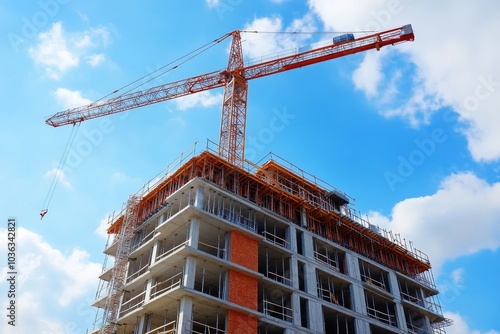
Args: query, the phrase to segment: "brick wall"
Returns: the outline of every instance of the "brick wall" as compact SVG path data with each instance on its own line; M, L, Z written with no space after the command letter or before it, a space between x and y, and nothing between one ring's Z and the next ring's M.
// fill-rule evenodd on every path
M233 230L231 231L230 252L230 261L234 263L238 264L255 271L258 271L258 242L250 237L245 235L237 231Z
M240 272L234 270L230 270L229 275L229 291L228 300L231 302L253 310L257 310L258 284L257 279ZM258 242L240 232L234 230L231 232L230 249L230 261L257 272L258 270ZM228 310L228 333L247 334L255 334L257 331L257 319L253 318L234 310Z
M248 316L239 312L232 310L228 310L228 323L227 334L253 334L257 333L257 319Z

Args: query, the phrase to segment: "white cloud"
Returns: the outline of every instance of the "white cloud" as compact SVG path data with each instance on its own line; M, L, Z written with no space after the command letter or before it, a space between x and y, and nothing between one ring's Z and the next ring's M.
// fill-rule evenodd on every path
M273 55L276 56L278 52L289 51L295 51L305 43L311 36L307 34L281 34L273 32L313 32L317 30L314 24L314 18L307 13L303 18L295 19L288 27L284 28L282 18L278 16L258 18L254 19L251 23L245 26L243 30L262 32L260 33L245 33L242 35L243 45L243 52L246 57L250 59L248 63L252 63L260 58Z
M450 276L451 276L452 283L456 285L461 285L461 284L463 281L464 269L462 268L458 268L452 271Z
M411 23L415 31L415 42L403 44L391 49L407 54L410 60L415 66L414 81L410 98L402 105L385 108L387 116L399 116L407 119L415 126L430 121L430 116L442 107L449 106L458 114L463 125L462 130L468 141L468 147L474 159L478 161L495 161L500 159L500 133L499 128L500 116L496 109L500 103L500 69L497 65L497 56L500 52L500 45L491 42L495 37L495 32L500 30L500 8L494 0L490 0L480 4L472 2L441 1L437 4L429 1L391 1L375 0L349 1L309 0L309 7L322 21L326 30L344 31L381 30ZM369 68L363 62L355 79L356 85L365 91L368 96L373 96L375 69ZM378 85L379 94L384 94L382 86ZM446 27L442 24L446 16ZM388 73L379 72L382 77ZM364 84L359 81L363 79L367 80Z
M85 57L86 60L88 64L92 66L96 66L103 62L105 59L105 55L103 54L93 54Z
M382 227L392 230L413 241L415 246L429 255L435 271L439 272L440 268L444 261L453 259L487 249L494 250L500 247L500 183L489 184L472 173L460 173L451 175L442 181L438 191L434 195L407 199L398 203L394 206L390 217L386 217L378 213L370 213L370 221ZM460 278L460 272L455 272L455 279Z
M222 93L213 94L208 91L203 91L201 92L181 97L176 99L175 102L179 110L184 110L191 109L197 107L201 107L206 108L211 107L217 105L221 105L222 101Z
M61 184L66 188L68 189L72 189L71 183L69 181L64 173L64 171L58 168L54 168L46 172L45 177L52 177L56 180L55 181Z
M102 219L101 220L98 226L95 230L94 232L100 237L106 240L108 239L108 235L107 230L109 227L109 216L107 216Z
M68 89L64 88L58 88L54 93L55 98L64 108L68 109L90 104L92 101L88 99L83 97L80 91L72 91Z
M445 312L444 315L447 318L453 320L453 325L446 328L446 334L481 334L481 332L477 330L470 329L465 320L460 314L456 313L449 312ZM493 330L483 333L486 334L500 334L500 332Z
M382 77L381 68L380 58L379 53L368 53L364 59L357 69L353 73L352 77L356 88L363 91L370 97L374 97L377 95L379 83Z
M219 0L206 0L206 2L209 8L212 8L218 5L219 5Z
M50 78L58 79L62 73L70 68L79 66L79 57L68 49L67 41L63 31L61 22L58 22L53 24L51 28L46 32L40 33L38 37L39 42L37 46L28 50L35 62L44 66L47 74Z
M91 66L95 66L105 60L104 54L94 54L89 52L93 49L106 46L109 42L109 31L105 28L97 28L75 33L69 33L64 30L61 22L52 23L52 25L48 31L39 33L37 37L38 41L37 45L29 49L29 53L36 63L42 66L49 77L55 79L59 79L68 69L79 67L81 58L85 58Z
M94 295L97 284L97 278L101 269L101 265L90 261L88 252L78 249L72 249L67 255L51 245L38 234L19 226L16 232L17 238L17 264L18 268L17 283L17 304L19 308L19 313L16 329L21 333L27 333L34 332L46 334L51 333L64 333L83 332L84 327L75 332L76 327L91 324L95 312L91 311L87 300L82 300ZM7 271L4 267L0 273L0 289L5 292L6 285ZM1 321L0 326L0 332L9 334L10 330L5 321ZM6 229L0 229L0 237L6 240L7 234ZM2 309L6 308L7 298L3 298L0 302ZM6 259L5 248L1 247L0 255ZM84 312L82 308L84 302L89 311ZM25 321L25 316L32 314L29 321Z

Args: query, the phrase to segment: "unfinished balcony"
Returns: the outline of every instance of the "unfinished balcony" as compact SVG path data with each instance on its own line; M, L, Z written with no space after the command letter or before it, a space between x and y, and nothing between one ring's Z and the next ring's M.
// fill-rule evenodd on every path
M227 289L228 273L226 269L220 266L213 262L207 261L206 260L202 261L198 260L196 263L196 271L194 285L194 289L200 292L211 296L220 299L227 300Z
M127 284L133 281L143 275L148 271L150 263L151 256L151 252L147 252L146 254L142 254L138 256L133 258L129 258L128 270L127 274L126 283Z
M421 282L410 279L400 276L398 276L398 282L403 306L406 312L414 316L416 314L421 314L427 317L433 329L436 328L440 328L432 331L427 328L424 328L430 332L439 333L442 326L446 327L449 322L449 319L444 318L439 300L437 297L437 291L425 285L421 284ZM417 323L416 327L421 328Z
M391 294L388 277L388 272L384 270L379 267L367 262L360 259L359 261L360 273L361 279L364 284L363 285L367 288L378 293L382 292L390 296Z
M386 324L390 326L398 327L396 315L395 304L392 300L387 299L378 294L369 291L365 291L365 295L366 309L368 316L376 320Z
M317 289L318 297L327 302L331 304L343 307L348 309L352 309L352 303L350 289L350 283L347 282L337 277L328 274L319 270L316 270L317 284Z
M266 241L278 246L286 249L290 249L291 247L288 234L288 225L282 222L276 220L264 215L261 218L259 214L257 218L258 229L258 233L262 235Z
M423 292L419 285L407 280L402 279L398 279L399 286L401 298L405 301L409 303L423 307L425 307L424 302Z
M345 264L345 253L334 247L318 239L314 238L313 241L313 254L316 261L320 264L330 269L343 274L347 274Z
M188 234L189 224L185 224L188 226L181 226L174 230L167 231L171 233L162 233L163 238L159 239L156 251L156 255L155 262L161 261L168 257L181 248L187 244L188 240Z
M290 262L291 256L276 249L262 245L259 245L259 263L258 265L259 273L263 274L266 278L285 285L290 286L292 285L290 266Z
M288 292L279 288L279 287L266 284L259 284L258 311L272 318L287 322L292 323L293 319L292 304L292 296L291 292Z
M219 315L205 316L201 315L199 316L195 315L190 321L191 329L187 329L187 333L202 334L226 334L226 321L225 316Z
M277 325L268 323L264 321L260 321L258 325L257 332L257 334L285 334L285 328Z
M409 334L432 334L432 330L428 326L425 316L421 313L417 312L407 309L404 310L404 311L407 328Z
M199 231L198 250L211 255L220 259L228 260L228 247L229 243L230 229L224 226L215 226L205 221L199 225Z
M203 210L223 220L256 233L257 231L257 226L254 210L243 204L232 196L223 192L212 189L209 189L205 194L205 199L203 205Z
M143 289L135 290L123 290L122 301L119 314L119 319L139 308L143 306L145 301L146 291L145 286Z
M182 268L176 267L178 266L174 266L158 276L153 278L153 283L150 290L150 299L154 299L168 293L170 291L181 286L183 278L183 273Z
M355 334L354 318L345 314L336 311L330 308L323 306L322 308L324 323L324 333L349 334Z
M177 334L177 314L176 305L165 306L164 310L160 310L145 314L144 329L144 334Z

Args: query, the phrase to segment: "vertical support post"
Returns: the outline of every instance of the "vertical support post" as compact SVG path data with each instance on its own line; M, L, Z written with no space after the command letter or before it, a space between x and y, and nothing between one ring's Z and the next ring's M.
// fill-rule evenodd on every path
M138 328L137 332L139 333L143 333L144 331L144 326L146 325L145 322L146 315L144 314L140 317L139 321Z
M179 309L177 323L177 333L190 333L192 329L192 314L193 302L190 297L181 297L179 304Z
M404 309L401 303L401 296L397 277L394 271L389 271L388 276L388 282L389 288L395 299L395 304L396 320L399 328L403 330L407 330L407 325L404 313Z
M198 219L197 218L193 218L190 222L189 229L188 240L187 245L194 248L198 248L199 237L200 229L200 223Z
M300 219L301 217L300 225L305 228L307 228L307 210L303 207L301 207L300 210Z
M203 209L204 197L204 187L198 187L196 190L194 205L197 208L201 210Z
M185 259L185 264L183 276L183 284L185 287L193 289L194 288L196 272L196 260L197 259L190 255Z

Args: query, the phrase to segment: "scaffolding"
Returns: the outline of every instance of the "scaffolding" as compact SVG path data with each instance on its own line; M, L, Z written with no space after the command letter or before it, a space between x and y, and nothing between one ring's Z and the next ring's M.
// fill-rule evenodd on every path
M206 179L229 191L277 214L298 225L302 225L301 212L306 211L306 228L314 233L363 255L386 266L416 279L431 287L435 287L433 280L427 280L422 274L430 269L430 263L427 256L398 235L374 226L352 208L353 198L272 153L265 157L266 161L260 166L247 161L241 169L217 156L217 148L213 148L214 143L207 141L207 149L196 156L196 144L180 155L162 172L145 185L135 196L138 200L135 221L137 227L161 209L172 204L165 203L168 197L188 182L197 177ZM232 206L229 200L210 194L205 209L230 221L241 225L253 231L257 230L255 219L250 213L242 213L238 207ZM117 234L124 221L124 212L109 226L108 233ZM270 232L267 228L263 232L265 236ZM193 199L187 198L188 203Z
M427 256L398 235L372 225L352 207L354 199L274 154L268 155L260 166L247 161L241 168L229 163L217 155L218 150L212 148L213 143L208 140L206 150L196 155L196 144L181 154L161 173L130 198L123 210L114 218L108 229L108 234L114 234L117 249L113 277L109 285L101 333L111 333L116 324L122 289L127 271L128 254L152 238L157 227L150 219L161 210L167 219L189 205L193 205L196 197L192 188L183 190L182 194L177 193L175 202L169 203L169 197L195 178L201 178L257 206L270 211L299 226L305 228L316 235L356 252L412 278L431 288L436 288L429 273L430 263ZM290 249L285 229L280 222L258 220L256 214L233 199L216 191L207 190L201 209L222 219L262 235L267 242L281 248ZM218 257L226 257L227 231L218 231L217 240L200 240L202 248ZM323 249L315 245L315 259L333 268L344 271L343 260L335 250ZM165 250L158 253L160 259L187 241L184 236L163 239L158 246ZM284 257L273 258L277 281L290 285L290 278L285 274L289 269ZM132 277L140 275L145 270L142 257L131 272ZM262 308L272 313L275 306L271 300L264 300ZM214 276L221 283L225 275L221 272ZM134 231L140 227L141 233L134 236ZM373 280L373 275L369 274L364 278ZM157 286L158 291L164 291L164 286ZM273 267L266 263L266 269ZM217 294L223 290L219 286ZM266 261L271 258L266 254Z
M104 310L103 319L103 324L100 331L101 334L107 334L112 333L116 330L117 320L119 316L120 302L124 291L123 288L126 278L128 262L128 257L131 250L133 236L136 223L138 204L137 196L131 196L128 201L124 215L117 236L118 247L115 259L115 264L113 268L111 280L109 284L109 290Z

